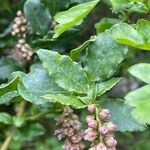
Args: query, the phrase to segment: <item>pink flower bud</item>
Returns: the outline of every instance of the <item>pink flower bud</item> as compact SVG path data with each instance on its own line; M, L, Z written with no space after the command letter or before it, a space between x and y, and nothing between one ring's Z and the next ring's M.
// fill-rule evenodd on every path
M117 146L117 141L112 137L108 137L110 138L107 138L105 142L106 144L109 148L112 148Z
M106 124L109 131L111 132L115 132L117 127L113 122L109 122Z
M22 16L23 15L22 11L19 10L17 13L17 16Z
M103 109L99 114L101 120L108 120L110 116L110 111L107 109Z
M96 120L92 120L88 122L88 127L96 129L98 124Z
M93 120L94 120L94 116L93 116L90 115L86 117L86 121L87 123Z
M98 134L94 131L92 130L94 129L89 128L85 130L84 137L83 136L84 140L86 140L92 142L96 139L97 135Z
M96 104L92 104L88 105L88 110L91 114L92 113L94 112L96 108Z
M102 125L104 126L99 127L99 133L103 135L107 135L109 132L108 127L106 125Z
M96 150L107 150L107 147L104 145L106 144L100 143L96 146Z

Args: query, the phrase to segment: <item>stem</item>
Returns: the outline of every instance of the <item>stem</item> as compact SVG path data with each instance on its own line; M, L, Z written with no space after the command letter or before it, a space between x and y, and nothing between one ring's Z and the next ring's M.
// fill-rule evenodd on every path
M0 149L1 150L7 150L9 146L10 142L11 144L12 137L12 133L9 133L4 142Z
M98 128L101 127L101 123L102 124L100 119L99 118L99 111L97 107L96 106L95 116L96 114L96 119L98 123ZM103 142L103 139L101 135L100 136L99 138L100 142Z
M8 134L0 149L1 150L7 150L8 149L10 144L12 140L13 135L12 132L12 130L15 128L14 125ZM18 109L16 115L17 116L21 116L23 113L25 108L26 102L24 101L22 101L18 107Z

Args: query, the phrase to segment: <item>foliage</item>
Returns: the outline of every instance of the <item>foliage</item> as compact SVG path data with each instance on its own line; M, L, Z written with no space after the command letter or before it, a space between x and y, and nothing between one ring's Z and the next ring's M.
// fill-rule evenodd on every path
M5 0L0 7L0 15L1 19L0 24L0 52L1 56L0 61L0 137L0 150L15 149L34 149L39 150L48 149L57 150L62 149L62 143L54 137L55 124L54 120L59 117L64 109L69 107L74 109L83 125L82 129L85 130L86 126L85 119L90 105L94 104L95 108L95 117L100 127L105 121L114 122L117 126L117 130L121 137L117 136L120 144L117 148L123 150L124 148L142 150L140 149L148 150L150 146L147 141L143 139L137 144L142 146L138 149L136 145L126 146L125 144L120 148L122 144L121 138L125 136L124 141L128 140L128 136L136 136L130 132L133 132L147 139L144 132L139 134L139 131L149 130L148 126L150 123L150 68L149 60L150 40L150 22L147 17L150 11L150 2L147 0L108 0L104 1L96 0L65 0L61 1L57 0L21 0L21 2ZM111 113L111 117L107 120L98 119L98 111L109 109ZM134 79L135 83L128 86L123 83L125 78L129 84L130 79ZM85 149L89 149L89 144L85 142ZM110 15L105 15L107 10L110 9ZM125 91L130 91L125 93L124 99L121 94ZM30 59L25 58L28 51ZM21 17L19 21L16 17L16 14ZM104 141L102 135L99 140ZM98 14L100 9L103 14ZM21 25L23 22L26 26ZM14 30L17 35L13 34ZM26 47L30 48L29 52ZM18 45L19 40L21 45Z

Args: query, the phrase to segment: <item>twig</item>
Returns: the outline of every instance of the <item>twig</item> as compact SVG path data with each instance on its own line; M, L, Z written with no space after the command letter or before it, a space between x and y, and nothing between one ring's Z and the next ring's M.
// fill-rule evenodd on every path
M13 134L12 133L12 129L14 129L14 127L12 127L12 128L8 134L0 149L1 150L7 150L12 140ZM22 101L18 107L18 109L16 115L17 116L21 116L24 111L26 103L25 101Z

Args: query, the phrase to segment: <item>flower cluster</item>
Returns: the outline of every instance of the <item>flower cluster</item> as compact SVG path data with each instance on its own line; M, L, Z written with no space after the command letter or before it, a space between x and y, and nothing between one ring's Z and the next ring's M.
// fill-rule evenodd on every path
M19 10L17 13L17 17L15 17L14 22L12 26L12 30L11 34L14 36L23 37L25 38L26 37L27 25L27 21L22 11Z
M63 139L64 140L64 144L63 149L66 150L82 150L84 149L84 145L81 143L82 137L83 133L82 135L81 125L80 120L79 122L78 116L73 113L73 109L72 109L68 107L67 107L63 109L65 110L64 111L63 114L55 119L56 121L56 126L58 126L58 129L56 129L54 134L57 135L58 139L61 140Z
M117 142L114 138L114 133L116 130L116 125L114 123L110 122L108 122L108 120L110 116L110 111L107 109L103 109L101 110L97 108L95 104L91 104L88 106L88 110L91 114L86 117L86 121L88 126L88 129L85 130L84 135L84 140L90 141L91 142L91 146L89 150L115 150L116 148Z
M12 51L12 53L13 57L18 59L22 60L22 59L30 61L28 60L30 60L32 55L33 55L32 49L29 44L28 45L25 41L25 39L19 39L18 42L15 47Z

